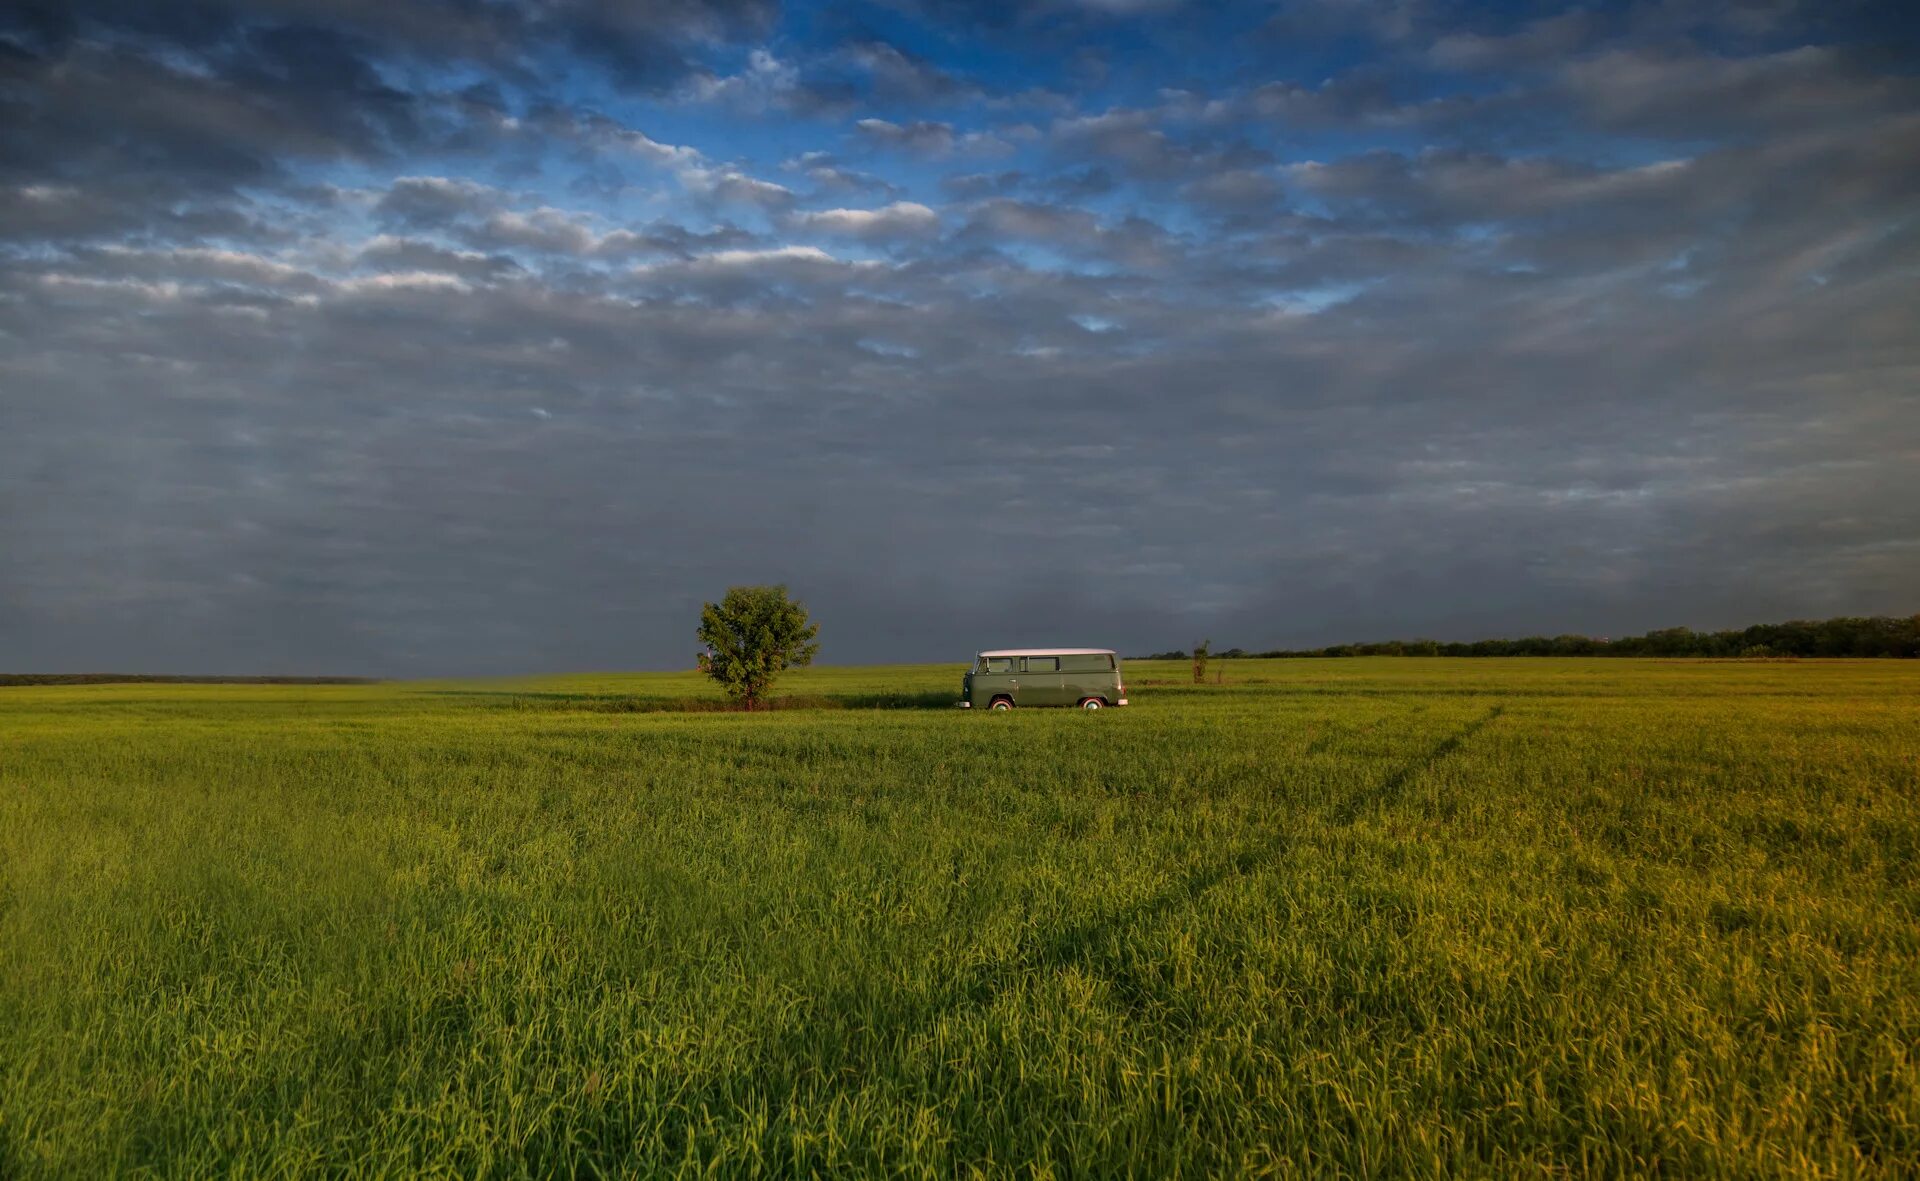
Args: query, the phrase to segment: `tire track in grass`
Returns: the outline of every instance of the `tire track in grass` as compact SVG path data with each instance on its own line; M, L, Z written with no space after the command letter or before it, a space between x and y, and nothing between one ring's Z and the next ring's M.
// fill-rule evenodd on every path
M839 1078L897 1050L900 1045L967 1010L985 1010L1022 984L1047 979L1074 968L1108 981L1123 1007L1135 1011L1137 983L1113 972L1102 954L1113 938L1129 929L1178 911L1225 882L1251 874L1291 847L1295 833L1281 830L1258 843L1191 870L1169 886L1134 903L1022 942L1009 956L951 971L945 989L918 995L905 994L872 981L842 986L808 998L806 1007L821 1015L860 1014L855 1025L838 1029L823 1045L818 1024L808 1020L763 1040L754 1059L729 1078L714 1083L715 1093L726 1094L772 1072L800 1068L801 1075ZM1355 793L1335 806L1333 827L1343 827L1398 798L1413 779L1454 754L1505 711L1497 705L1418 756L1393 769L1374 786Z
M1504 705L1495 705L1483 716L1468 723L1442 741L1423 756L1406 763L1389 774L1373 789L1352 793L1329 817L1333 826L1342 827L1355 823L1362 814L1391 805L1402 795L1410 782L1454 753L1482 730L1504 714Z
M1282 830L1260 843L1186 873L1178 882L1136 903L1068 927L1006 959L962 972L948 1001L928 1007L921 1018L928 1025L966 1006L986 1006L1020 979L1091 965L1095 950L1121 931L1171 912L1195 900L1229 879L1246 876L1290 847L1294 833ZM1395 768L1375 786L1350 795L1332 812L1332 827L1348 827L1363 815L1395 802L1412 780L1451 756L1504 713L1504 705L1494 705L1485 715L1470 721L1423 754Z

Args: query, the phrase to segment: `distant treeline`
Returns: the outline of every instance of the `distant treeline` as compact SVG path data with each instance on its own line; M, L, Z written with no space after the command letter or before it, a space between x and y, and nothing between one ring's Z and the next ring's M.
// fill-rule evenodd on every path
M1634 637L1608 638L1568 635L1448 642L1421 639L1335 645L1321 649L1251 652L1237 648L1209 652L1211 658L1292 658L1362 656L1582 656L1746 658L1791 657L1920 658L1920 614L1908 617L1843 617L1817 621L1801 620L1714 632L1699 632L1685 627L1665 628ZM1154 654L1143 659L1189 659L1185 650Z
M199 684L293 684L297 685L366 684L378 683L376 679L339 676L281 677L271 676L216 676L123 674L105 673L31 674L14 674L0 673L0 686L105 684L126 683Z

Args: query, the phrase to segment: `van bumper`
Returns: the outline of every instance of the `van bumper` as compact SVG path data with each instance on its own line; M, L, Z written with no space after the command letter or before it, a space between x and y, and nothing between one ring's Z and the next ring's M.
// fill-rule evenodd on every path
M1123 697L1117 700L1115 704L1118 706L1128 706L1128 700Z
M966 709L971 708L971 701L965 700L955 702L956 708Z

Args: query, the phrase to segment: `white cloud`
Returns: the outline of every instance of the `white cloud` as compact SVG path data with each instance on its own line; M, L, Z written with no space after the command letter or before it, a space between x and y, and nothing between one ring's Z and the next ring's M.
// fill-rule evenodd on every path
M38 276L38 282L43 286L54 289L91 290L129 294L148 299L170 301L179 299L185 290L179 282L153 282L122 278L111 279L55 272Z
M702 153L691 147L661 143L638 131L624 128L615 135L614 142L625 151L654 163L667 166L680 167L696 164L703 158Z
M745 109L758 111L784 103L798 84L799 76L797 68L762 47L749 52L746 66L738 73L726 76L704 74L696 76L683 87L680 96L684 101L722 103Z
M396 272L346 279L335 285L338 290L349 293L401 291L424 292L466 292L472 289L467 282L453 275L440 272L410 271Z
M696 166L704 159L703 154L695 148L661 142L632 127L597 113L574 114L554 113L543 117L542 124L554 134L579 141L597 150L613 154L634 156L650 163L675 170Z
M940 219L933 209L919 203L903 201L872 210L844 208L798 213L791 220L798 226L820 232L857 237L878 237L920 234L937 228Z
M722 202L756 207L764 211L775 211L791 206L797 195L786 186L754 177L733 168L710 169L704 168L688 168L681 173L681 181L689 190Z
M232 282L266 285L277 285L310 277L306 270L258 254L224 249L195 247L166 250L144 250L115 245L101 247L99 252L123 267L163 271L170 275L190 275Z
M573 215L550 207L543 207L527 213L508 211L494 215L484 224L483 231L488 238L503 244L553 252L580 255L591 252L599 242L598 236Z
M75 199L80 191L70 186L32 184L16 187L14 191L24 200L40 203L49 203Z
M923 121L901 124L878 118L866 118L856 121L855 128L860 134L877 143L930 156L944 156L953 150L958 138L952 125L940 122Z
M748 266L771 262L796 261L837 265L842 261L818 247L802 245L788 245L775 248L722 250L696 259L696 263L724 266Z

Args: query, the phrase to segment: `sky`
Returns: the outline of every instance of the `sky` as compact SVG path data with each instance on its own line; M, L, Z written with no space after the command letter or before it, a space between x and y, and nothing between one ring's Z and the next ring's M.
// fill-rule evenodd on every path
M1056 643L1148 651L1213 642L1252 649L1386 638L1625 632L1920 610L1920 11L1898 3L1672 0L1578 6L1406 0L1242 4L1144 0L864 0L818 5L732 0L15 0L0 12L0 670L440 676L690 666L699 607L735 583L785 583L814 613L827 663L963 659L982 647Z

